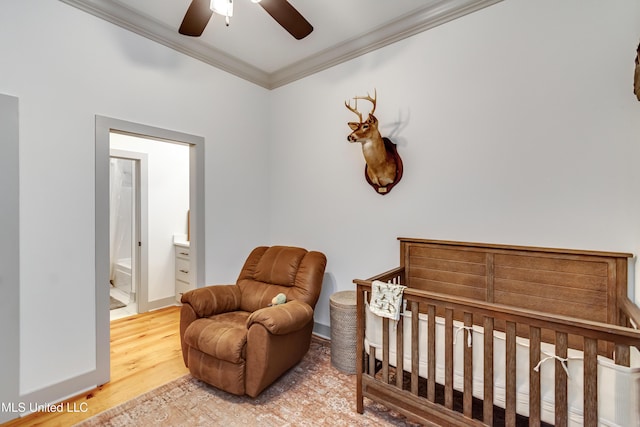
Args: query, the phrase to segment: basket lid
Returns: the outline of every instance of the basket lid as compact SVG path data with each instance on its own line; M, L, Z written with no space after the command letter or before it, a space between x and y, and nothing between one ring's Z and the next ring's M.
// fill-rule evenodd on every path
M355 306L357 304L356 295L356 291L340 291L335 293L330 296L330 302L338 306L351 307Z

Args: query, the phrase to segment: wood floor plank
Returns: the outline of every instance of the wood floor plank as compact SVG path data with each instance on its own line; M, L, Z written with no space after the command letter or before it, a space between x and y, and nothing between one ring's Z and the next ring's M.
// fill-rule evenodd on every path
M174 306L113 321L110 326L111 336L111 378L110 382L65 401L72 408L86 408L86 412L39 412L5 423L2 427L29 426L58 426L67 427L136 397L188 373L188 369L184 365L180 348L179 327L179 307Z

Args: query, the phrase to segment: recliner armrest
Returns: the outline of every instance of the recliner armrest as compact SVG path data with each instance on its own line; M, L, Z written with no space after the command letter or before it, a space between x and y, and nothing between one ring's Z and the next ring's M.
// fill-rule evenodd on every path
M198 317L208 317L217 314L238 310L240 306L241 295L240 290L236 285L215 285L196 289L187 292L182 295L181 300L182 304L188 304L191 306Z
M307 304L301 301L294 300L283 304L264 308L257 310L250 315L246 324L248 330L252 324L261 324L271 333L275 335L284 335L301 329L309 323L313 318L313 309Z

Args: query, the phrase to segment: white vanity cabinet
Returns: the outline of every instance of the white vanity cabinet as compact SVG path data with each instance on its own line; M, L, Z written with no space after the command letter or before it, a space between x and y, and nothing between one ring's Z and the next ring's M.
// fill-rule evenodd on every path
M190 290L195 289L193 275L191 271L190 252L189 243L175 243L175 293L176 301L180 302L182 294Z

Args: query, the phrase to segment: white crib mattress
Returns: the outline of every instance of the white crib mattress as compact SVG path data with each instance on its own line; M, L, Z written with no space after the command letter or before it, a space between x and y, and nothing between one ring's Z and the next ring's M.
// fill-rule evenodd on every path
M618 366L610 359L598 355L598 404L599 426L640 426L640 354L636 348L632 348L631 367ZM565 365L568 372L568 414L570 426L583 426L583 359L581 351L569 349ZM555 360L552 356L555 352L554 345L542 343L541 364L539 368L541 383L541 417L544 422L554 424ZM529 415L528 399L529 381L529 340L517 337L516 363L517 413L525 416ZM494 330L494 404L505 408L505 334ZM473 396L483 399L484 328L474 325L471 336L473 351ZM454 320L454 389L463 390L463 370L464 346L471 344L464 341L464 324ZM369 346L376 348L376 354L380 359L382 347L382 318L371 313L366 307L365 350L369 352ZM436 382L444 385L444 319L436 316ZM420 313L419 339L420 345L419 376L427 378L427 328L428 316ZM405 369L411 366L411 312L405 312L403 352ZM389 364L396 366L396 322L391 320L389 324Z

